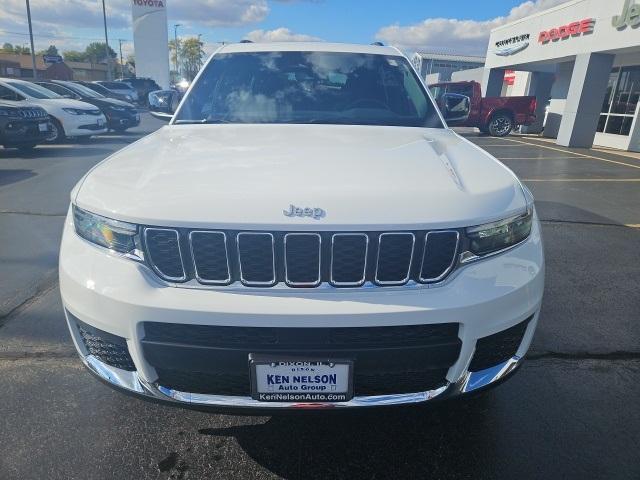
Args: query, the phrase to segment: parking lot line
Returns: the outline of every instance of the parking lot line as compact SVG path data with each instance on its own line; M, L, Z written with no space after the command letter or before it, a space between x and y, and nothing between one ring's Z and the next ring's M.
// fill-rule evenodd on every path
M553 147L545 145L540 145L533 143L526 142L519 140L503 138L503 140L535 147L561 152L575 156L576 156L598 160L609 163L640 169L640 165L602 158L591 155L568 151L561 148Z
M520 147L524 145L501 144L488 144L476 143L476 145L483 147Z
M572 179L562 178L525 178L521 181L532 182L640 182L640 178L622 179L606 178L576 178Z
M545 157L501 157L495 156L500 160L551 160L568 159L572 159L576 157L571 156L567 156Z

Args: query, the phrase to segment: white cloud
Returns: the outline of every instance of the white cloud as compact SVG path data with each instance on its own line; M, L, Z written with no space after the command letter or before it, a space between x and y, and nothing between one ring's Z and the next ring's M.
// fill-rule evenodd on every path
M293 42L316 41L321 41L320 38L304 34L297 34L285 27L281 27L273 30L254 30L245 35L245 38L254 42Z
M226 27L241 26L259 22L265 19L269 12L268 0L169 0L168 6L169 23L182 23L187 27ZM31 0L31 10L35 36L56 33L63 37L65 29L72 28L90 29L100 32L103 27L102 7L99 1L75 0ZM26 10L24 0L0 0L0 30L27 32ZM131 24L131 0L110 0L106 3L107 9L107 22L109 30L129 29Z
M84 0L31 0L30 5L32 19L34 27L34 34L38 33L38 28L61 29L70 27L89 28L101 28L103 23L102 8L95 2L88 2ZM107 3L107 11L109 28L123 28L130 24L130 3L125 0L116 0ZM27 25L26 10L24 0L2 0L2 20L10 20L26 29Z
M376 34L376 39L408 49L417 50L428 50L485 55L491 30L502 25L568 1L569 0L529 0L511 9L508 15L483 21L454 19L450 18L428 18L417 24L406 26L401 26L397 24L383 27Z

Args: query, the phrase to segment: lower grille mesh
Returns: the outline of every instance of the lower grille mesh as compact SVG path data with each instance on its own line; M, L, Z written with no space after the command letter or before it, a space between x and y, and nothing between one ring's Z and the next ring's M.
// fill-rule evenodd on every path
M142 345L145 358L155 369L159 377L157 383L162 386L185 392L219 395L250 395L249 353L264 354L275 357L317 357L354 360L354 395L377 395L421 392L438 388L446 383L445 374L458 358L461 346L458 336L459 324L449 324L377 327L304 328L241 327L167 324L147 321L144 325L145 334Z
M527 327L532 317L529 317L524 321L508 329L486 337L481 338L477 341L475 353L469 368L470 371L475 372L495 366L508 360L515 355L521 343Z
M135 366L129 353L125 339L94 328L78 321L78 330L85 346L88 352L99 360L109 365L123 370L132 371L136 370Z

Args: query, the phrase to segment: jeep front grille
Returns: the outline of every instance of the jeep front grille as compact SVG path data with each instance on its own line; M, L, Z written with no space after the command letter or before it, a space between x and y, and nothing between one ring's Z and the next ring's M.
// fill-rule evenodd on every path
M411 281L424 284L441 282L454 268L459 248L459 232L455 230L390 232L263 232L193 230L149 227L143 231L147 262L156 274L168 282L179 283L192 281L204 285L230 285L237 282L249 287L270 287L281 284L291 287L312 288L324 284L340 287L360 287L368 283L380 286L393 286L404 285Z

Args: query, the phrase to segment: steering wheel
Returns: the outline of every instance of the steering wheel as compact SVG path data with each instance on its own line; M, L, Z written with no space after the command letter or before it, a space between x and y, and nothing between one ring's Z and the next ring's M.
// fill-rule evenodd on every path
M346 110L350 109L355 108L359 105L369 105L381 107L386 110L390 110L389 109L388 105L384 102L380 100L371 98L362 98L354 101L347 105Z

